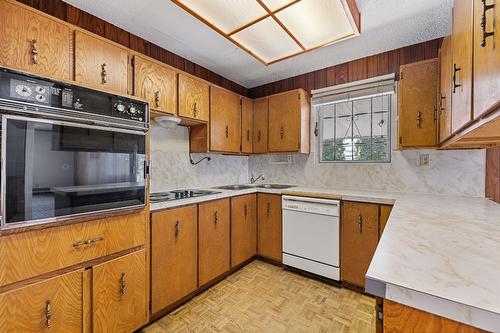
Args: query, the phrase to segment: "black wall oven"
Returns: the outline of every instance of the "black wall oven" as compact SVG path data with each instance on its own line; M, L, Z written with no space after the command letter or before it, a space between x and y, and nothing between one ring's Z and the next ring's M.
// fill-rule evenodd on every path
M44 223L70 216L119 209L145 206L148 168L147 157L147 133L149 125L148 108L144 102L20 73L0 68L1 165L1 227L6 228L35 223Z

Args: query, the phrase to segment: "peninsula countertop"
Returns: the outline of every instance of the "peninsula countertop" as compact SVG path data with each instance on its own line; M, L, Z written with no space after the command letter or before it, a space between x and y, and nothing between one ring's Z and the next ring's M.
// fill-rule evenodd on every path
M395 204L366 275L366 292L412 307L426 311L486 330L500 333L500 229L500 205L484 198L441 195L374 191L351 190L298 186L287 189L252 188L240 190L224 190L212 189L220 193L199 197L151 204L151 212L164 209L250 193L271 193L280 194L307 193L321 195L337 195L341 200L389 204Z

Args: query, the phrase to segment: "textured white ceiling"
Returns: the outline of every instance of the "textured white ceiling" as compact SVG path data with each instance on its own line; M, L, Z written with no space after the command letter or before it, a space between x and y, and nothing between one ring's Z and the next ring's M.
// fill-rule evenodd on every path
M264 65L168 0L103 0L99 1L77 0L64 0L68 3L107 21L207 68L248 88L319 69L351 60L448 35L450 31L452 0L356 0L361 16L361 36L315 50L269 66ZM316 0L320 1L338 1L336 0Z

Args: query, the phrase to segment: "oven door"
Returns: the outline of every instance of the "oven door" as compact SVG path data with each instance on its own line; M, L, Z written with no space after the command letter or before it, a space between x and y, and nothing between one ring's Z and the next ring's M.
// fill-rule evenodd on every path
M146 179L145 165L146 161L146 136L144 132L86 125L82 124L9 115L2 115L1 206L2 226L31 222L48 222L66 216L145 205Z

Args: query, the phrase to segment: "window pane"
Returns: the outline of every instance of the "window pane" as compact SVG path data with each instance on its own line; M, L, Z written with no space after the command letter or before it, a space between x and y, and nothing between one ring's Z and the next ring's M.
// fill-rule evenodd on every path
M352 102L335 103L335 140L334 142L335 146L335 160L352 160Z
M334 104L323 105L321 110L322 114L322 126L321 131L323 140L322 141L322 147L321 151L322 155L322 160L329 161L334 161L334 146L333 142L334 138L334 121L335 123L334 114Z
M353 160L371 160L371 99L361 99L359 100L353 101Z

